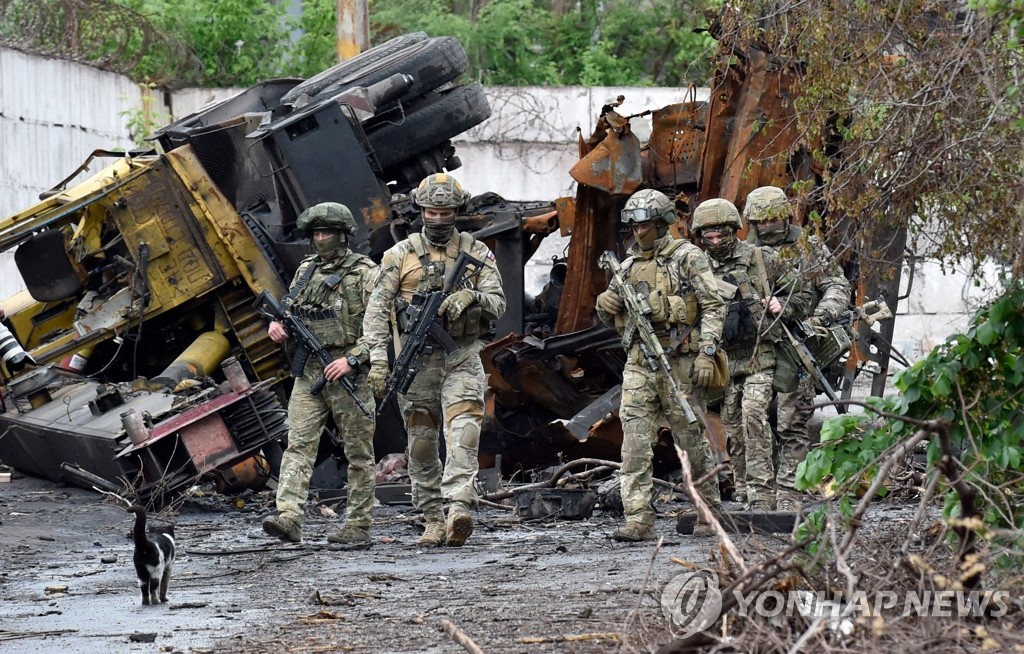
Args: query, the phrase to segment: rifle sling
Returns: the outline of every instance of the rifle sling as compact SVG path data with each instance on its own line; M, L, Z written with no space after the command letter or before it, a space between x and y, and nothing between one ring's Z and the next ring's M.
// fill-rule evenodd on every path
M319 267L319 263L314 260L305 269L296 281L289 293L281 300L289 308L310 280L315 271Z

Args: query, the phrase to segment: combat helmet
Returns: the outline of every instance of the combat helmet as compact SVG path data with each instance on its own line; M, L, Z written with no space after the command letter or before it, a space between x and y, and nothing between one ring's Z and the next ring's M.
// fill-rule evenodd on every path
M446 173L434 173L423 179L416 189L412 191L411 197L416 206L428 208L446 208L459 209L470 199L470 195L455 178Z
M636 192L627 200L620 216L621 222L628 224L647 222L653 220L659 220L669 225L674 224L678 219L674 202L663 193L654 189L644 189Z
M740 215L734 204L726 199L714 198L703 202L695 209L690 230L697 234L712 227L739 229L741 225Z
M324 202L308 208L297 217L296 227L305 234L310 236L315 229L337 230L350 235L356 233L356 223L350 209L343 204L332 202Z
M783 189L775 186L764 186L755 189L748 194L742 217L750 223L769 222L780 220L787 221L792 219L792 208Z

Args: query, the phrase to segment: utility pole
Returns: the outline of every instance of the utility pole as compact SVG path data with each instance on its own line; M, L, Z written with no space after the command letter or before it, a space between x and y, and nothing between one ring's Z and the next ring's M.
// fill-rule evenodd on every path
M337 46L337 50L339 61L344 61L352 58L369 47L369 21L368 0L336 0Z

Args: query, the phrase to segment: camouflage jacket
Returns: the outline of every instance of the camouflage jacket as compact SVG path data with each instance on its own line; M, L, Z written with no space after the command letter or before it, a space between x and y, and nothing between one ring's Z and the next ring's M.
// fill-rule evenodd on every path
M359 340L362 335L362 322L374 281L377 276L377 266L372 260L364 255L347 250L343 255L325 261L316 255L308 257L301 262L292 281L288 302L293 314L303 321L323 344L337 357L342 355L357 357L362 365L369 361L369 352Z
M761 242L754 229L748 236L748 241L756 245L771 248L779 253L783 260L791 262L798 271L804 282L810 286L814 296L810 305L810 310L805 317L820 317L825 325L834 322L848 307L851 297L851 285L838 262L829 249L820 239L813 235L802 241L803 231L799 226L791 225L784 241L777 245L768 245Z
M437 290L432 286L439 286L445 271L450 270L459 254L465 248L475 258L485 263L481 270L472 272L469 278L469 287L476 292L475 303L464 313L474 316L463 316L468 322L476 316L481 321L495 320L505 312L506 302L501 279L494 256L486 244L456 230L444 249L431 244L417 233L398 243L384 253L363 324L364 339L372 361L387 361L387 346L391 337L391 326L401 305L408 303L417 291ZM423 247L432 264L438 264L433 284L426 275L421 257L416 252L416 245ZM460 336L452 335L457 344L463 347L481 335L471 326ZM451 326L445 322L445 328L451 333Z
M628 251L622 263L626 282L635 286L646 281L646 292L661 291L662 296L678 298L683 301L667 303L670 308L664 312L669 316L665 323L654 323L655 330L661 334L674 328L692 330L688 340L694 345L719 345L727 306L717 291L717 285L707 256L692 243L667 236L656 241L652 254L646 256L635 243ZM613 316L597 307L598 318L606 325L622 331L625 316ZM672 306L680 307L678 311L671 310Z
M808 285L802 283L795 269L771 248L755 246L739 240L732 256L722 262L710 257L712 270L716 279L739 285L741 294L751 308L759 334L774 343L783 337L775 318L765 312L761 316L760 302L765 296L765 287L777 298L782 306L782 318L789 320L799 319L807 314L812 300L812 293ZM763 278L755 254L760 249L764 266Z

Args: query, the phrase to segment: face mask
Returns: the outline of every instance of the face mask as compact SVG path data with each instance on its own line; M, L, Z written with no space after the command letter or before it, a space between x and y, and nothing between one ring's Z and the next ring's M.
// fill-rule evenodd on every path
M634 237L638 245L642 251L648 251L652 250L656 241L659 238L658 229L651 229L641 234L635 231L634 232Z
M424 217L424 222L423 233L426 239L432 244L438 246L446 245L451 238L454 231L456 217L453 213L450 217L442 218L429 218Z
M760 224L756 226L758 236L763 243L773 245L780 243L783 241L788 232L788 224L782 221L770 223Z
M316 254L322 259L330 259L337 255L347 243L340 232L333 232L330 237L323 239L313 239L313 244Z
M704 244L709 255L719 261L726 259L732 256L736 246L737 240L735 235L730 235L721 239L717 245L713 245L704 240Z

